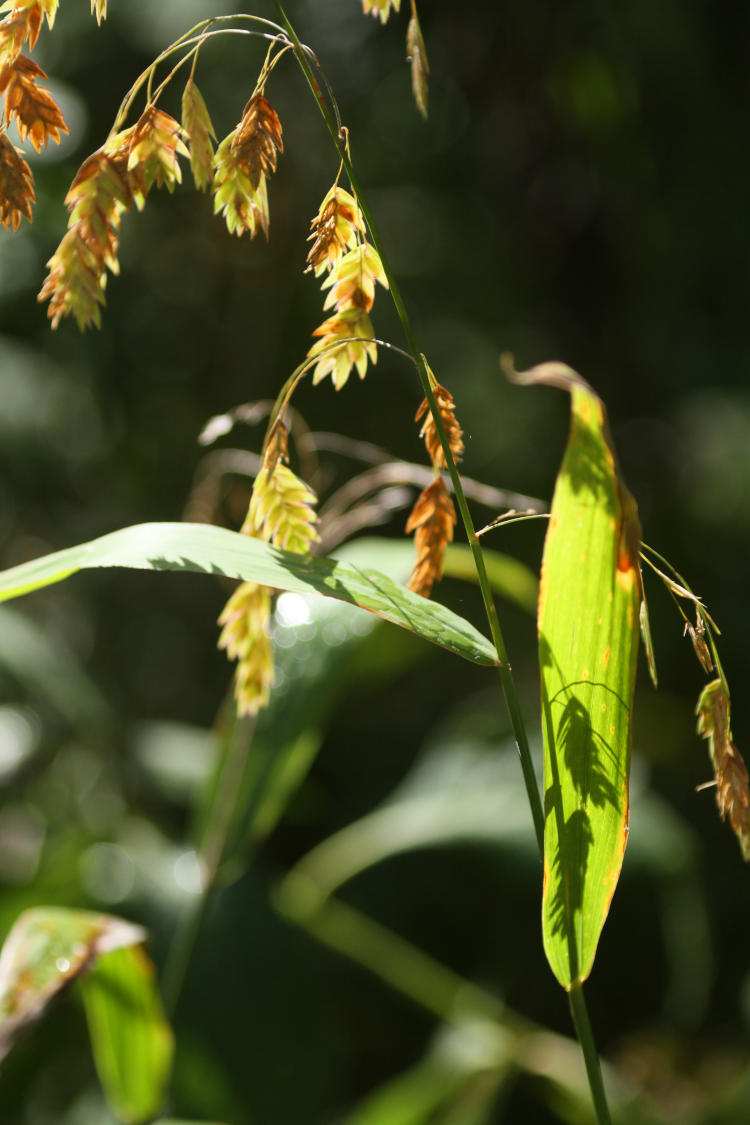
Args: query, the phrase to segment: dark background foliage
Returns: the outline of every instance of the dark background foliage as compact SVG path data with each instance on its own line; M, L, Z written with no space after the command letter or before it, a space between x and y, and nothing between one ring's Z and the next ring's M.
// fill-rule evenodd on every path
M404 58L405 12L382 28L353 0L290 0L288 11L328 74L351 134L352 154L430 364L455 396L467 439L465 472L481 481L549 498L565 439L568 404L558 392L510 387L499 374L498 355L511 350L519 366L559 357L583 373L604 397L627 481L640 506L645 539L678 565L724 629L721 650L733 695L735 740L750 747L746 678L750 457L747 319L750 251L744 135L750 17L746 4L632 0L628 5L422 1L419 10L432 68L430 121L414 110ZM63 0L54 33L44 31L37 49L72 129L62 148L32 161L39 191L34 225L0 237L0 536L3 566L133 523L181 518L205 453L195 440L206 419L238 403L272 396L304 354L320 317L320 291L303 269L309 220L336 172L337 158L293 60L277 69L266 91L284 125L285 152L271 186L271 242L232 239L188 182L124 220L121 277L110 279L103 329L82 336L67 322L53 335L34 297L66 221L61 199L80 162L104 140L125 89L160 48L200 17L233 8L203 0L111 0L111 18L98 30L82 0ZM434 1018L275 915L267 889L308 848L380 803L431 746L506 745L508 735L498 696L481 674L387 634L345 679L311 775L250 871L217 899L206 923L179 1011L175 1109L183 1115L276 1125L344 1121L361 1096L419 1060L434 1031ZM67 711L49 693L63 661L40 686L7 650L2 655L0 858L3 931L24 905L48 901L107 909L147 922L160 965L182 900L190 801L209 754L208 734L229 678L213 624L228 591L201 576L88 573L18 604L52 642L64 643L97 687L70 686ZM745 870L730 832L718 824L711 792L694 792L711 774L691 716L702 677L666 594L654 581L648 585L660 681L658 695L642 673L635 720L632 845L588 990L602 1051L649 1092L669 1120L747 1121L748 1106L712 1118L714 1100L744 1080L750 1015ZM388 861L354 881L344 897L545 1026L569 1034L566 1006L543 960L538 932L539 871L527 841L503 849L431 848ZM17 1049L0 1081L1 1120L36 1125L102 1121L80 1012L67 1000ZM384 350L364 383L301 388L295 403L311 427L374 442L411 461L423 458L412 417L422 395L410 365ZM262 46L224 39L203 51L197 76L221 137L237 122L262 60ZM531 729L538 725L533 621L517 609L500 606ZM521 1079L485 1121L560 1121L539 1080ZM530 524L492 533L487 543L538 567L544 525ZM437 596L483 624L476 592L447 580ZM248 482L238 477L224 488L222 518L235 527L244 513ZM398 323L383 292L372 312L378 335L401 344ZM261 433L242 427L221 444L258 450ZM331 456L327 488L358 466ZM164 107L178 113L178 89Z

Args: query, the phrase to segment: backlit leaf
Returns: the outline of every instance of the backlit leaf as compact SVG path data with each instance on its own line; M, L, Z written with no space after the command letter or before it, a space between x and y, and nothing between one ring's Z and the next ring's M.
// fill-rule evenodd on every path
M276 589L300 593L317 593L347 601L399 625L464 658L482 665L496 665L497 657L493 645L468 622L441 605L418 596L375 570L279 550L254 538L204 524L174 523L154 523L131 526L100 538L0 572L0 602L58 582L82 569L101 567L126 567L135 569L204 572L257 582Z
M538 619L542 693L545 816L543 922L545 952L557 979L567 988L588 976L620 872L628 830L628 790L633 696L641 595L638 558L640 531L636 506L620 477L603 403L584 380L562 364L545 364L520 377L521 381L557 385L571 393L572 419L568 444L556 484L543 558Z

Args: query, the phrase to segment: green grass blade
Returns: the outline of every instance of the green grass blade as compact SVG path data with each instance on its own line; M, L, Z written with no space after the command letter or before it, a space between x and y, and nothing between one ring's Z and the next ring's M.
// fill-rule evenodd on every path
M137 569L205 572L255 581L277 589L301 593L316 593L346 601L407 629L471 662L489 666L498 664L494 646L468 622L436 602L426 600L374 570L325 559L283 552L258 540L224 529L201 524L153 523L125 528L90 542L40 558L0 573L0 602L63 580L81 569L101 567L124 567Z
M640 593L638 554L640 532L635 505L619 477L602 401L580 377L558 365L546 365L532 381L554 382L571 392L572 417L569 441L557 480L544 551L539 606L539 632L544 746L545 848L543 907L544 947L554 974L567 989L588 977L621 868L628 828L628 784L634 680L638 638Z
M119 949L101 959L80 982L96 1066L108 1103L117 1117L128 1125L139 1125L154 1118L161 1110L171 1069L173 1042L171 1029L164 1016L152 964L140 946Z

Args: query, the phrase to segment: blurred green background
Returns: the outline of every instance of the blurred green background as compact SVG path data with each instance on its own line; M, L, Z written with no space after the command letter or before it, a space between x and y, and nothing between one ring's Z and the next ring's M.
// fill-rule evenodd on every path
M557 357L577 368L605 398L625 477L639 504L646 540L679 567L719 622L739 748L750 746L746 670L750 468L748 159L744 151L750 12L746 4L633 0L628 4L419 0L432 71L430 121L415 112L404 57L405 11L382 27L353 0L288 0L289 14L327 72L351 135L352 155L431 367L454 394L466 437L465 473L489 484L549 499L566 436L568 403L557 391L510 387L499 374L498 354L511 350L519 367ZM575 1052L514 1019L570 1035L567 1008L540 951L538 863L501 699L490 676L394 631L360 629L348 617L279 627L286 675L262 737L317 757L282 819L246 865L242 846L223 892L210 903L178 1010L173 1115L252 1125L486 1125L589 1120ZM271 186L271 242L234 240L187 180L174 196L153 192L144 213L124 219L120 278L110 278L103 330L82 335L67 321L53 334L35 297L66 220L62 199L80 162L104 141L125 90L157 52L200 17L234 10L211 0L114 0L100 30L82 0L63 0L53 34L43 30L36 52L71 127L63 145L31 159L38 193L34 225L0 235L0 540L4 567L138 521L195 518L208 463L197 439L206 419L239 403L275 396L321 321L321 291L303 271L309 222L336 173L337 159L305 84L289 57L265 90L283 122L285 151ZM15 604L0 621L0 909L3 934L27 904L58 903L109 910L149 926L154 959L163 967L178 918L195 897L192 812L217 750L211 730L230 678L214 624L229 590L204 576L92 572ZM667 594L646 577L661 686L655 694L642 668L635 720L631 835L625 867L587 993L594 1027L626 1099L638 1095L630 1120L743 1123L750 1118L750 971L746 869L709 791L694 791L711 773L692 715L702 676ZM272 888L312 847L397 796L408 831L377 820L363 849L345 836L317 868L351 875L339 898L486 990L452 1025L275 911ZM0 1077L0 1120L9 1125L90 1125L107 1121L87 1048L84 1018L71 995L16 1047ZM413 417L422 395L410 365L385 350L363 384L302 386L294 402L310 428L377 444L410 461L424 460ZM197 77L220 137L236 125L264 56L257 42L223 39L202 51ZM515 604L499 605L531 732L539 730L533 618ZM536 521L488 534L487 544L538 568L545 525ZM248 499L248 478L237 472L217 482L218 519L237 527ZM323 498L363 466L347 455L323 453L315 484ZM484 627L476 589L448 578L437 596ZM372 312L377 335L402 344L393 309L382 291ZM214 449L258 450L262 429L239 426ZM336 940L357 942L357 923L343 917ZM405 510L378 532L401 537ZM162 105L179 114L179 84Z

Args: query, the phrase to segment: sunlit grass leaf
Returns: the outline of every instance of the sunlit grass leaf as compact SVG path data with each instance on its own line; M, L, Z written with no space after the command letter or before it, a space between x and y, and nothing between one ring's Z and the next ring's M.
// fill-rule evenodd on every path
M4 1057L21 1031L40 1015L50 1000L64 987L74 980L102 954L144 941L145 931L119 918L89 912L47 907L38 907L24 912L16 921L0 952L0 1058Z
M603 403L584 380L562 364L545 364L517 378L524 382L557 385L571 393L572 420L568 444L557 479L543 556L538 619L542 692L545 816L543 918L544 948L556 978L567 988L588 976L620 872L628 831L628 786L633 696L641 595L639 564L640 529L636 507L619 474Z
M154 967L140 946L120 949L101 959L80 982L97 1070L108 1101L115 1115L127 1125L136 1125L151 1120L161 1109L171 1068L174 1038L164 1015L156 982Z
M276 589L302 593L317 593L352 603L410 631L474 663L488 666L497 664L497 654L490 641L465 620L439 604L423 599L375 570L278 550L256 539L223 529L201 524L155 523L131 526L92 541L42 557L0 573L0 601L20 596L68 577L82 569L104 567L205 572L258 582Z

